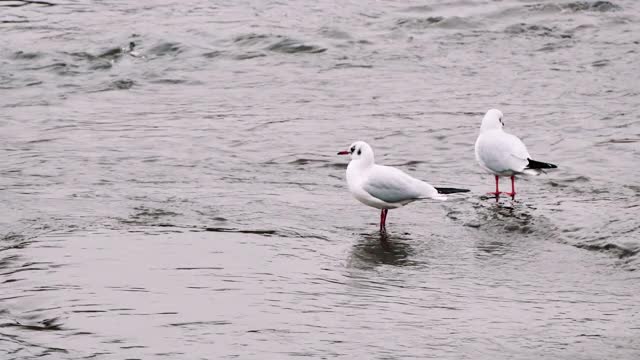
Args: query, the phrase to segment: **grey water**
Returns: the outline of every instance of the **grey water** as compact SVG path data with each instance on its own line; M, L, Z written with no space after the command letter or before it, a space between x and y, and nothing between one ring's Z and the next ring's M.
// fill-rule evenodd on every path
M636 0L589 1L541 0L323 1L117 1L0 1L0 359L427 359L636 359L640 358L640 5ZM448 202L418 202L389 212L386 240L377 231L379 212L351 198L343 176L348 160L335 154L357 139L371 143L378 163L396 166L435 185L469 188L471 193L451 195ZM475 164L473 147L483 113L493 107L503 110L506 130L522 137L535 159L559 164L557 171L517 180L517 199L487 199L481 195L493 189L493 179Z

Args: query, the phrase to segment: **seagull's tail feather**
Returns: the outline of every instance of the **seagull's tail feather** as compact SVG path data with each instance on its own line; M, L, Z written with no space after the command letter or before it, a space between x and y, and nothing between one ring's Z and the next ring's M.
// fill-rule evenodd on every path
M557 165L549 163L542 162L530 159L527 159L528 163L524 170L522 172L523 174L530 175L538 175L545 172L546 169L553 169L557 168Z
M550 169L557 168L557 165L549 163L542 162L530 159L526 159L528 160L528 164L525 169Z
M457 193L468 192L471 190L467 189L451 188L441 187L437 187L435 188L439 194L448 194Z

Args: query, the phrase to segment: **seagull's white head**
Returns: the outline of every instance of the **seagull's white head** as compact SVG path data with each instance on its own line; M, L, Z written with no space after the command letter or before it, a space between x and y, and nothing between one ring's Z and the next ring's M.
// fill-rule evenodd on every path
M504 125L503 118L503 114L500 110L494 109L490 109L485 115L482 121L481 127L480 131L482 132L492 130L502 129Z
M342 151L338 152L338 155L350 155L352 160L362 160L366 163L374 163L374 154L372 148L366 142L362 141L353 142L347 151Z

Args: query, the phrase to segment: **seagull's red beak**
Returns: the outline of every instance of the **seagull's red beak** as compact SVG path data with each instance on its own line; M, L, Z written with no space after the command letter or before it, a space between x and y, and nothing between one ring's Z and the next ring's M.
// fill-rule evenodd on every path
M348 155L350 154L349 151L341 151L336 154L338 155Z

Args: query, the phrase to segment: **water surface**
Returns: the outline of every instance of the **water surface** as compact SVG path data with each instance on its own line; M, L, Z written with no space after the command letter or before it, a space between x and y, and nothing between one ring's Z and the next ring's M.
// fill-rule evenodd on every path
M2 359L206 359L221 358L513 359L636 359L640 354L639 282L640 210L640 84L640 5L635 1L479 1L381 2L173 1L143 2L52 2L52 6L22 1L0 3L0 129L1 137L0 200L4 209L0 222L0 352ZM471 195L451 196L451 201L416 203L389 213L386 242L377 233L378 212L351 199L344 180L346 159L334 155L357 139L372 143L378 163L394 165L435 185L470 188ZM523 138L534 158L559 164L557 172L519 180L517 201L482 199L494 181L476 165L472 149L483 113L494 106L504 111L506 129ZM130 41L136 43L134 55L127 52Z

